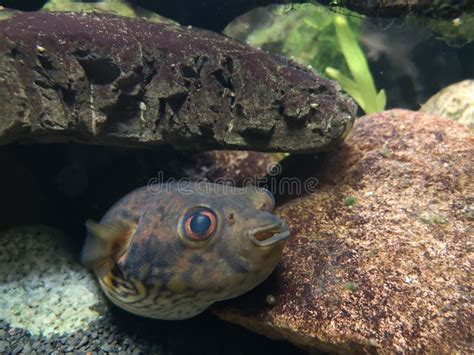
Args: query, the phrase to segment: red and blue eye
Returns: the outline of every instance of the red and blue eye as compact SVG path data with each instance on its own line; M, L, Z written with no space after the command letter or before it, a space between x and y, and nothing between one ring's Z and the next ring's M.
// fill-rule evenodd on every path
M194 241L202 241L207 239L211 237L216 230L217 226L217 220L216 216L213 211L207 208L202 207L193 210L185 215L184 224L184 233L186 237Z

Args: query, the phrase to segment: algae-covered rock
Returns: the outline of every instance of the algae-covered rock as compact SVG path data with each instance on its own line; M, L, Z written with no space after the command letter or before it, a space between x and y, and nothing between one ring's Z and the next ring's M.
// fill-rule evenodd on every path
M450 118L464 125L474 132L474 80L465 80L461 82L453 84L443 89L432 97L421 107L420 111Z
M65 1L61 0L48 0L46 4L42 8L43 11L64 11L87 12L101 11L104 12L110 12L117 15L128 17L140 17L153 22L173 24L178 24L174 21L137 6L133 6L127 1L123 0L119 0L100 2Z
M287 223L293 234L284 250L281 264L271 279L241 298L215 307L214 312L220 317L271 337L287 339L301 347L313 351L401 353L408 352L451 353L469 353L473 351L471 339L472 317L472 238L474 224L471 211L474 201L474 137L464 127L446 118L408 111L394 110L358 119L343 146L324 161L316 161L312 164L305 158L305 172L311 171L321 181L317 192L296 198L277 208L277 212Z
M0 107L0 144L21 141L61 142L72 141L94 144L142 147L173 147L191 150L218 148L251 150L304 152L325 150L341 141L352 126L355 110L352 100L341 94L338 85L290 61L247 46L220 35L202 30L104 14L55 13L18 13L0 22L0 98L3 103Z

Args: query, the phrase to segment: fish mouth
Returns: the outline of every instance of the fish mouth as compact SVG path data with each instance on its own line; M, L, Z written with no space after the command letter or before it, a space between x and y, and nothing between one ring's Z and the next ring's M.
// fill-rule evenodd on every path
M290 232L288 228L284 222L279 222L279 223L268 225L254 229L249 232L252 242L256 245L260 247L270 246L285 240L290 236Z

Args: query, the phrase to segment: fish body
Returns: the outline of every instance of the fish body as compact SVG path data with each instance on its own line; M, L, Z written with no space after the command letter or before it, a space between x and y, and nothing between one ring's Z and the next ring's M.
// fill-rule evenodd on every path
M238 188L224 185L200 182L156 184L137 189L119 200L105 215L99 223L87 222L88 235L82 253L82 260L84 264L94 270L103 291L114 304L130 312L147 317L172 320L190 318L204 311L214 302L239 296L255 287L269 276L279 261L285 241L289 235L288 227L278 217L272 214L274 207L274 198L267 190L254 187Z

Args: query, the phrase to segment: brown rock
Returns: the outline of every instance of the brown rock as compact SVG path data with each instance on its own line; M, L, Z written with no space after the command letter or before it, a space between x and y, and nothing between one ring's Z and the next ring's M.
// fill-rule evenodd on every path
M250 184L255 185L268 174L272 174L272 169L278 169L278 162L286 155L281 153L266 153L251 151L219 151L218 150L201 153L210 160L209 168L205 176L211 181L231 184L235 186L242 186Z
M278 208L278 212L288 224L293 235L286 246L281 264L269 280L250 293L236 300L224 303L214 308L214 312L222 318L274 338L284 338L310 351L322 350L338 352L373 352L472 353L472 271L473 253L472 249L474 189L474 136L465 128L449 119L403 110L394 110L358 119L344 146L327 160L317 175L321 183L318 191L286 203Z
M145 148L172 147L189 150L230 149L304 152L325 150L341 141L351 128L355 114L355 106L352 100L340 93L338 85L291 61L250 47L218 34L202 30L104 14L62 13L16 13L4 12L0 24L0 145L18 141L39 142L73 142Z

